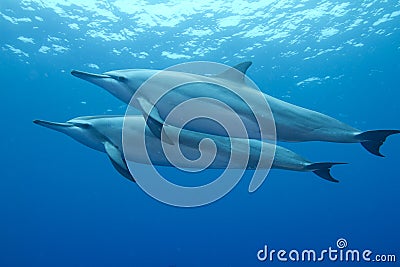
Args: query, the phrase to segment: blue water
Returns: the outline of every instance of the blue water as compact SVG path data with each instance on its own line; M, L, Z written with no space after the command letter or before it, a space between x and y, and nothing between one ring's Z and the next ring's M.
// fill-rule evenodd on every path
M112 69L135 68L161 69L179 63L195 60L207 60L232 65L248 60L254 61L248 74L264 92L289 102L330 115L360 129L399 129L400 39L400 3L396 1L262 1L258 3L239 1L136 1L77 1L1 0L0 5L1 140L0 211L0 266L243 266L300 265L300 263L259 262L255 254L266 245L275 250L336 248L336 240L345 238L350 249L369 249L376 254L397 254L397 263L400 259L399 174L400 136L390 137L381 149L386 158L379 158L370 154L357 144L335 144L321 143L281 144L314 161L337 161L351 163L333 168L332 174L341 181L337 184L329 183L312 174L273 170L259 190L251 194L247 190L251 178L248 173L231 192L219 201L203 207L188 209L172 207L156 201L115 171L105 155L90 149L63 135L34 125L33 119L60 121L83 115L123 114L126 106L103 90L70 75L71 68L100 73ZM344 266L350 263L324 261L302 265ZM375 265L391 266L390 262Z

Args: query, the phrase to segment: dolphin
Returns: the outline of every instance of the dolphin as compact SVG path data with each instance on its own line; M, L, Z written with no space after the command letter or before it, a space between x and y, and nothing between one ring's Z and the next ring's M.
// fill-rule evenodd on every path
M107 154L115 169L123 176L131 181L135 182L127 166L127 160L145 164L150 164L144 158L143 152L134 148L141 146L140 142L145 135L148 154L151 160L151 164L162 166L171 166L170 162L167 158L163 151L163 141L154 135L147 125L143 116L139 115L135 116L88 116L75 118L63 123L40 120L34 120L35 124L63 133L71 137L77 141L93 149ZM258 166L269 169L270 165L258 164L259 159L262 159L264 154L270 154L275 148L275 155L272 164L272 168L295 171L306 172L311 172L326 180L333 182L339 182L330 175L330 168L335 165L344 163L327 162L317 163L310 162L299 155L285 148L259 140L252 140L212 135L195 132L170 126L167 127L170 129L180 131L179 143L170 144L164 143L165 146L177 146L190 157L197 157L199 153L198 147L201 140L208 138L214 142L217 148L214 160L207 168L218 169L226 168L230 157L232 146L227 145L232 141L237 143L239 148L243 145L244 146L249 142L250 151L248 161L245 169L254 169ZM123 126L129 139L129 145L132 149L124 150L122 141L123 135ZM242 165L233 163L232 168L242 168ZM191 168L193 163L189 163L186 167Z
M122 101L142 111L146 118L150 117L160 122L165 121L166 117L173 108L184 101L198 97L209 97L220 101L233 108L245 123L247 136L233 135L233 137L258 139L267 139L272 136L260 136L259 125L252 112L256 112L257 118L262 118L267 124L274 120L276 131L276 137L278 141L294 142L315 141L321 141L343 143L360 143L366 150L375 155L383 157L379 149L388 136L400 133L400 130L382 130L362 131L324 114L288 103L263 93L261 94L265 99L260 99L258 91L246 84L245 79L246 72L252 62L243 62L218 75L206 76L170 70L163 71L146 69L129 69L109 71L102 74L95 74L74 70L70 71L72 75L90 82L103 88ZM187 129L204 133L226 136L226 132L205 119L192 120ZM235 94L221 88L218 84L224 83L255 100L254 109L250 110L247 104ZM176 82L185 84L165 95L160 101L156 102L153 96L167 85ZM141 90L139 95L135 94L142 85L156 74L161 76L163 83L159 87L154 83L148 90ZM261 106L260 101L267 101L273 116L268 116L268 111ZM179 127L179 122L169 120L168 124ZM149 125L152 132L156 134L158 130ZM209 102L209 107L213 109L213 104ZM202 81L198 82L187 83L188 81ZM131 102L132 96L137 97ZM219 114L224 113L219 110ZM227 116L232 116L230 112Z

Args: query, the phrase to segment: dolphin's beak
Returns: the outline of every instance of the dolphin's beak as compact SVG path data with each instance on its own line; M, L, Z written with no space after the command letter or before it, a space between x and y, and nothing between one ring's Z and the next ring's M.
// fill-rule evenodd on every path
M83 79L87 79L104 78L111 78L111 76L102 74L96 74L80 71L76 70L72 70L71 73L74 76Z
M71 73L74 76L84 80L101 87L105 89L111 93L113 92L116 80L115 77L109 75L103 74L96 74L90 73L74 70L72 70Z
M61 132L65 132L66 129L75 125L71 124L72 123L59 123L47 121L41 120L34 120L33 123L34 123L41 126L51 129Z
M92 83L97 84L98 84L99 80L110 78L112 78L111 76L102 74L96 74L80 71L76 70L72 70L71 73L74 76Z

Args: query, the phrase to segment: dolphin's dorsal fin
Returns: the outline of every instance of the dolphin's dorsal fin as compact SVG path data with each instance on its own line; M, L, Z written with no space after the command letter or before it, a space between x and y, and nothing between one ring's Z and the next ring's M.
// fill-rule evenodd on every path
M121 175L130 180L134 182L135 182L135 180L130 173L127 166L126 162L123 157L119 149L109 142L104 142L104 147L109 158L110 158L111 162L114 167Z
M246 74L246 72L251 65L252 63L251 61L247 61L236 65L221 73L215 76L215 77L224 79L229 80L239 81L243 82Z
M138 97L137 100L140 106L142 112L146 121L146 123L149 128L154 135L161 140L162 135L164 137L162 140L163 141L171 145L174 145L173 141L169 138L165 130L165 127L169 127L168 126L164 124L164 122L160 116L157 108L153 105L146 99L142 97Z

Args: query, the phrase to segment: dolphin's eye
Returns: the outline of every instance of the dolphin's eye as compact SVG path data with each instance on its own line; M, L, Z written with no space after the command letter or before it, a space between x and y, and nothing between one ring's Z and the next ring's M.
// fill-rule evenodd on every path
M123 82L127 79L126 78L122 76L114 75L109 75L110 77L118 81Z
M91 126L91 125L87 123L75 122L73 124L78 127L81 128L85 129L89 129Z

